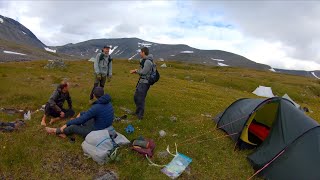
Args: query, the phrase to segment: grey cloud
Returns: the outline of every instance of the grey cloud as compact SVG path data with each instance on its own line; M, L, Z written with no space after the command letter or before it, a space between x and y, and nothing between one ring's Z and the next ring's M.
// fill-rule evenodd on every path
M306 60L315 60L320 63L320 54L317 49L320 42L320 24L318 23L320 20L320 4L316 1L240 1L218 2L196 2L195 0L194 4L196 8L210 10L217 9L221 10L222 9L225 21L231 22L247 36L251 36L274 42L281 42L286 45L293 48L295 50L288 52L291 57Z
M29 7L29 11L25 12L22 16L33 17L38 17L42 19L41 24L40 24L44 31L56 35L54 40L51 38L42 40L49 43L48 45L59 45L69 43L67 40L71 40L72 43L79 42L80 39L101 38L116 37L141 36L140 28L144 29L147 26L163 26L167 24L167 20L175 13L169 2L161 3L162 2L116 1L34 1L30 2L24 2ZM74 40L69 38L74 36ZM45 38L49 36L41 36Z

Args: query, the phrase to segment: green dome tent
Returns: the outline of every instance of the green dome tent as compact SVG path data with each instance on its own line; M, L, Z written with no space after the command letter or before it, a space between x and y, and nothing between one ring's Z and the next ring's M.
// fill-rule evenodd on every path
M320 179L320 126L316 121L305 115L302 111L295 107L291 101L280 97L275 97L266 99L240 99L231 104L226 110L213 119L217 123L217 127L225 131L237 144L237 146L241 148L256 147L253 153L247 157L255 170L263 170L258 174L267 179Z

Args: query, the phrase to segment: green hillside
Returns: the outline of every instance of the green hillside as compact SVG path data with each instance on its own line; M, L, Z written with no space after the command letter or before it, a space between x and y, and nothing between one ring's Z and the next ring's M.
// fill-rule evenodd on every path
M212 139L226 134L220 130L215 130L215 124L209 116L214 116L223 110L237 99L247 97L257 97L251 92L260 85L272 87L274 94L281 96L286 93L299 104L312 110L308 115L320 122L319 102L320 90L320 82L310 78L280 74L271 72L227 67L209 67L169 62L167 68L159 68L161 79L157 84L151 87L147 97L145 118L141 123L129 115L130 122L135 128L135 133L127 135L123 129L129 124L125 122L113 123L116 130L125 135L130 140L142 136L154 139L157 146L153 161L159 164L167 164L172 158L161 158L157 156L158 152L164 151L169 144L174 150L174 144L178 143L178 151L192 158L190 172L182 174L181 179L248 179L254 172L246 157L251 151L234 151L234 142L229 138L223 138L201 142L201 140ZM120 149L121 161L101 166L90 159L86 159L81 148L82 138L76 136L76 143L71 143L66 139L58 138L52 135L47 135L40 123L42 111L32 115L32 120L28 121L26 127L19 131L10 133L0 133L0 179L90 179L107 170L113 170L118 173L120 179L168 179L157 167L149 166L148 161L127 148ZM7 63L0 64L0 108L11 108L36 110L45 104L54 89L54 84L59 83L63 78L67 78L71 84L70 91L76 113L85 110L90 106L88 102L90 93L93 83L93 63L81 61L67 62L67 68L60 70L48 70L42 68L48 61L33 61L31 62ZM112 82L106 85L105 90L111 95L117 117L126 113L120 107L128 108L134 110L133 96L138 76L129 74L129 70L138 67L138 62L133 62L114 60ZM0 112L0 121L11 121L21 117L17 115L10 115ZM161 138L158 133L162 129L168 134ZM184 141L202 134L199 138L186 142ZM177 117L176 121L169 120L172 116ZM64 123L60 122L53 127L58 127Z

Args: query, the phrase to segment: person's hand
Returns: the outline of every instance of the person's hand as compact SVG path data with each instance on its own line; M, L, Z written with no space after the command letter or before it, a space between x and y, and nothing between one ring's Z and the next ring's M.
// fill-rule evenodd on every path
M107 79L108 82L110 82L112 77L110 76L108 76Z
M130 73L132 74L137 73L137 69L133 70L131 70Z
M62 110L60 113L60 117L63 118L65 117L65 114Z
M60 128L61 132L65 131L63 130L68 126L66 125L65 125Z
M96 76L99 81L101 80L102 76L101 74L97 74Z

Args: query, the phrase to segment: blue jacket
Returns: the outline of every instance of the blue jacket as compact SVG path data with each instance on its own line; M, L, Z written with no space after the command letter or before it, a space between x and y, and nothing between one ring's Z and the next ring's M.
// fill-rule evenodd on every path
M67 122L67 126L74 125L80 125L85 123L89 120L93 118L94 120L94 124L95 130L101 130L106 128L112 125L114 117L114 111L111 102L111 97L107 94L105 94L96 101L95 101L90 109L82 114L79 118L74 119Z

